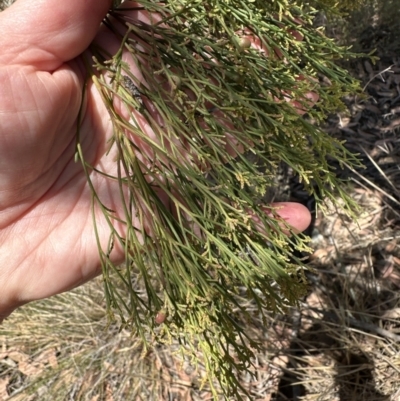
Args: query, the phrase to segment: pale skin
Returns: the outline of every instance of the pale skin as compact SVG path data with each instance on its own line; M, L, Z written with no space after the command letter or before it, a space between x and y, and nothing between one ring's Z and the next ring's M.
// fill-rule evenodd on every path
M100 273L100 261L93 228L90 191L81 164L74 161L76 128L81 101L84 76L80 55L96 37L101 22L110 6L110 0L34 0L19 0L0 15L0 270L0 320L25 303L44 298L69 290L84 283ZM91 163L106 172L112 172L115 164L112 158L105 156L107 138L112 136L112 126L107 113L94 87L90 85L85 102L81 135L83 139L83 151ZM304 206L294 203L282 203L278 213L297 231L303 231L310 224L310 214ZM97 176L93 178L96 189L105 203L118 210L118 190L108 181ZM117 39L103 33L96 38L110 49L118 48ZM101 241L106 245L110 230L98 214ZM116 249L113 255L114 262L121 260L122 254Z

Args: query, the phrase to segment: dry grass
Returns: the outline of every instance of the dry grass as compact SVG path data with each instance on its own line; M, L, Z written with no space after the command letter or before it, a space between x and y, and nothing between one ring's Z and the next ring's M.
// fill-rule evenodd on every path
M301 400L336 400L340 401L355 400L400 400L397 391L400 385L400 325L398 320L400 308L399 286L400 268L396 255L399 250L400 233L392 227L383 228L381 224L386 208L383 198L378 191L354 188L354 197L363 208L358 227L333 210L331 214L317 219L314 235L315 250L310 264L315 270L310 276L313 290L300 309L301 323L298 335L291 345L286 384L292 384L290 399L296 399L293 395L293 387L298 387L298 392L302 394Z
M326 129L338 138L347 139L350 147L361 154L367 167L364 171L346 172L351 182L350 192L362 209L358 225L331 207L325 217L318 214L312 235L315 251L310 258L310 292L298 309L294 309L286 316L272 316L266 325L256 316L247 329L255 337L264 339L264 347L254 361L254 377L241 377L242 383L253 395L254 400L353 401L400 401L400 231L399 126L397 122L400 106L397 97L400 93L400 65L396 57L374 66L363 60L353 66L353 72L366 84L367 99L348 99L349 113L330 117ZM153 348L145 350L141 341L125 330L119 331L117 324L109 326L105 316L101 280L97 279L77 290L26 306L15 313L0 326L0 400L39 401L103 401L170 400L183 401L212 400L211 393L199 387L204 370L201 365L196 368L175 353L176 345L154 344Z
M104 311L103 293L100 279L70 293L60 295L51 299L29 305L21 309L5 322L0 331L0 400L81 400L100 401L123 400L148 399L157 399L160 385L160 378L156 365L158 354L156 349L146 351L139 339L131 337L127 331L118 331L117 325L109 326Z

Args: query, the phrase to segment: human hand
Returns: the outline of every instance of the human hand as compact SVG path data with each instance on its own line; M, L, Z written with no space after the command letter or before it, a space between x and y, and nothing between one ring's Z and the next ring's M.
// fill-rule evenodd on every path
M100 273L100 261L93 223L91 195L82 166L74 161L78 115L82 105L81 127L80 135L84 154L91 165L111 174L115 169L115 161L106 156L107 142L112 135L112 126L108 114L94 85L88 84L86 96L82 104L82 90L86 73L80 56L94 39L111 51L119 47L118 39L104 29L99 32L99 26L110 5L111 0L71 0L67 2L52 0L18 0L13 6L0 14L0 24L2 56L0 62L0 286L0 319L22 304L69 290L89 280ZM310 222L310 214L304 206L293 203L282 203L277 213L298 232L304 230ZM120 208L118 184L98 175L92 177L93 183L104 202L117 212ZM96 216L100 243L105 246L110 234L109 227L99 211ZM121 250L116 249L112 257L116 263L123 258Z

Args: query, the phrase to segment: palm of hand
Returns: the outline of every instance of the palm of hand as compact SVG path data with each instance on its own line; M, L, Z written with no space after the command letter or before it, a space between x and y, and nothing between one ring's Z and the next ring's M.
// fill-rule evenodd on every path
M55 54L46 54L47 60L42 64L40 47L34 55L25 50L26 60L21 59L21 52L16 53L11 42L9 48L2 48L6 63L0 66L0 215L0 240L2 244L0 252L0 285L2 289L2 299L13 305L49 296L76 286L97 274L99 266L98 253L94 236L91 212L91 197L82 166L74 161L78 115L81 105L83 79L82 66L78 61L66 62ZM94 90L89 89L83 108L81 136L85 155L94 164L100 164L107 136L111 134L111 126L107 119L107 115ZM98 182L99 189L106 197L109 190L104 182ZM0 301L0 313L9 307Z
M25 285L23 297L29 299L44 297L75 286L97 273L98 262L91 265L90 260L96 260L96 247L91 221L91 197L81 165L74 160L77 119L81 101L81 85L76 69L63 65L53 74L36 72L24 74L9 67L8 91L0 98L0 108L4 114L0 124L1 135L0 140L0 203L2 212L0 216L0 237L3 244L0 256L0 266L9 266L1 271L1 277L6 280L10 290ZM98 118L94 98L89 94L83 119L82 139L85 146L84 152L91 160L99 162L101 149L110 127ZM24 93L23 109L19 98ZM22 294L15 294L16 299Z

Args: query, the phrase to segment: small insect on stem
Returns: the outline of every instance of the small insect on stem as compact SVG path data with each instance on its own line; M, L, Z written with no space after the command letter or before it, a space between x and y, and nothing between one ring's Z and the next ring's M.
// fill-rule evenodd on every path
M134 83L131 78L127 76L123 76L122 79L121 85L125 88L132 97L137 100L139 104L139 108L143 108L143 101L141 93L138 88Z

